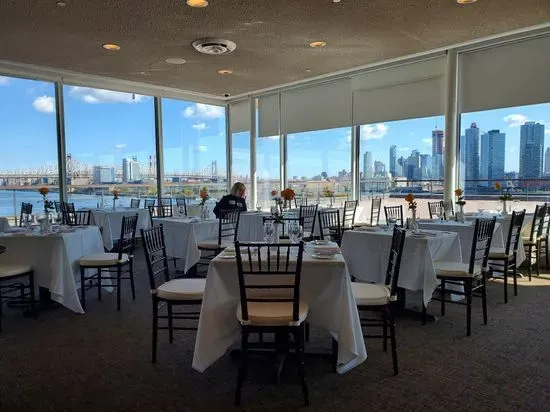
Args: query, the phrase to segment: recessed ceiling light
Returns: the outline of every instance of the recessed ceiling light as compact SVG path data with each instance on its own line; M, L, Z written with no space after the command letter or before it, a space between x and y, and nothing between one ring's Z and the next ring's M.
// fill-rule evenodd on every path
M105 50L114 51L118 51L122 48L118 45L113 43L105 43L101 45Z
M342 1L340 0L333 0L333 3L339 3Z
M309 42L309 46L313 48L322 48L326 46L327 44L327 42L323 41L314 41L310 43Z
M305 69L306 72L309 73L313 70L310 69Z
M226 69L221 69L216 72L220 75L227 76L232 74L233 72L232 70Z
M475 3L478 0L456 0L458 4L462 5L466 5Z
M186 3L188 6L196 8L203 8L209 5L208 1L204 0L187 0Z
M172 58L166 58L165 61L166 63L176 65L181 65L186 63L186 60L182 58L174 57L170 57Z
M59 7L66 7L67 3L64 1L59 1L55 3L57 4L56 5Z

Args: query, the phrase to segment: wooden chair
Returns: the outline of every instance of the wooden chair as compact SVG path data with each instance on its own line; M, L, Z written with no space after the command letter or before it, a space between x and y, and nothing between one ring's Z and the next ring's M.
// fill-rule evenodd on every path
M454 210L453 201L446 201L442 200L441 203L445 214L445 218L448 219L454 216Z
M70 215L74 214L76 211L75 207L73 202L69 202L61 201L61 203L62 224L69 225L70 225L71 220L71 216Z
M328 210L324 211L322 210L318 212L319 222L320 236L321 240L330 240L336 242L339 246L341 242L342 232L342 227L340 221L340 217L339 210Z
M54 206L56 214L57 213L61 213L62 211L62 202L60 201L54 201Z
M33 268L27 265L11 264L0 264L0 333L2 330L2 300L9 302L17 302L17 304L31 305L31 314L35 316L35 296L34 273Z
M489 255L489 259L490 275L494 272L503 273L504 277L504 302L508 304L508 275L511 271L513 275L514 291L514 295L517 296L517 251L521 234L521 231L525 215L525 210L518 212L513 211L505 248L491 248Z
M354 227L356 211L358 203L358 201L356 200L348 201L350 200L344 202L344 209L342 219L342 226L341 226L343 230L351 229Z
M364 334L364 338L372 338L383 339L383 350L387 352L387 340L390 338L394 375L398 375L398 361L396 343L394 315L394 306L397 300L397 289L401 260L406 234L404 229L394 226L391 246L384 284L379 284L351 282L352 290L359 311L361 324L362 327L382 327L382 335L372 335ZM381 314L382 318L371 319L364 316L364 312L376 312ZM388 337L388 327L390 332Z
M308 201L307 196L303 195L295 195L294 200L294 204L295 208L298 208L300 206L306 206L308 205Z
M71 226L86 226L90 225L91 219L91 210L81 211L74 211L70 212L66 210L63 214L63 218L64 224Z
M378 197L377 198L373 198L371 202L371 211L370 222L371 226L377 226L379 223L380 214L381 210L382 199Z
M430 219L434 219L434 216L436 216L435 218L441 217L445 220L447 220L447 218L444 207L443 206L443 201L439 201L437 202L428 202L429 213Z
M317 215L318 205L313 205L305 206L300 206L299 218L302 223L303 229L303 236L304 240L310 240L314 239L314 233L316 217Z
M159 218L172 217L172 207L167 205L162 205L164 206L149 206L149 214L150 218L151 226L154 226L154 220L155 218Z
M545 217L543 221L541 237L540 241L540 245L541 251L540 249L539 255L543 255L541 254L544 253L546 267L549 268L550 266L549 237L550 239L550 205L547 203L545 203L546 208L546 212Z
M487 264L493 235L496 218L494 217L489 219L477 219L475 225L469 263L436 261L434 262L437 278L440 282L437 292L439 296L432 299L441 301L441 315L445 315L445 302L453 303L467 306L467 336L471 336L471 318L472 298L474 294L480 293L482 299L483 321L487 325L487 312L486 279ZM447 294L464 295L467 302L446 299ZM447 289L447 285L463 286L464 291L453 289ZM423 320L425 323L426 310L425 305L423 308Z
M403 212L403 207L404 206L401 205L397 206L384 206L385 215L387 224L389 224L389 219L395 219L397 224L401 227L405 226L404 225Z
M529 237L523 237L523 241L527 259L529 282L532 278L532 269L533 259L535 259L536 270L537 276L540 276L540 247L543 231L543 224L546 214L547 207L545 203L544 205L536 205L534 216Z
M154 206L155 206L155 199L145 199L144 202L144 207L145 209L149 209L149 207Z
M294 350L305 406L309 405L308 387L306 383L303 359L305 334L305 324L309 309L307 303L300 300L301 273L304 244L279 244L241 243L237 241L235 245L239 283L240 301L237 310L237 319L241 327L242 339L242 357L238 375L235 397L235 404L240 406L242 389L247 373L249 354L255 350L272 350L285 356L290 350ZM256 340L250 341L250 334L259 334L272 333L276 335L274 341ZM267 277L271 280L267 283L261 281ZM290 334L294 339L288 339Z
M102 280L108 280L115 281L113 285L117 290L117 311L120 311L121 303L121 280L130 280L131 285L132 299L135 300L135 291L133 271L133 255L135 248L135 234L137 225L138 215L131 216L123 216L121 227L121 234L117 245L118 251L115 253L106 252L93 254L84 256L79 260L81 276L81 303L84 310L86 309L86 281L90 281L91 287L98 287L98 300L102 300ZM96 269L96 274L88 276L86 276L86 269ZM111 274L116 273L116 276L108 275L104 277L103 272ZM128 275L123 277L123 273L128 273Z
M130 208L139 208L141 201L141 199L131 199Z
M227 210L219 210L218 227L218 235L217 240L198 242L197 246L200 251L210 253L204 256L201 256L201 264L206 264L221 252L228 246L233 244L237 240L240 217L240 209L231 209Z
M32 213L33 205L30 203L22 202L21 207L20 213L19 226L22 227L23 225L24 220L32 215Z
M171 279L170 275L162 225L148 230L141 229L141 236L143 240L145 257L147 265L153 308L152 343L152 362L156 363L158 330L169 330L169 342L173 343L174 330L197 330L199 316L206 283L206 279ZM192 326L174 326L174 320L193 320L198 322ZM191 308L192 311L176 312L172 309L176 306ZM159 326L159 320L167 320L167 326ZM159 314L159 309L165 307L168 314Z
M182 210L185 216L187 216L187 206L186 199L183 197L179 197L177 198L176 199L176 205L180 213L182 213Z
M164 206L168 206L172 207L172 198L168 197L170 198L161 198L161 205Z

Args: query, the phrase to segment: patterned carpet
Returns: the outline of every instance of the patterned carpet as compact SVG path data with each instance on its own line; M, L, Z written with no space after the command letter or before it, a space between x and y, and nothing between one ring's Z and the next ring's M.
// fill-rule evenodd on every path
M161 330L157 365L150 364L150 323L151 303L142 250L138 250L137 276L137 301L130 300L129 287L125 289L122 311L117 314L114 296L105 293L103 301L98 301L91 290L87 303L89 312L82 317L60 307L43 313L35 320L22 317L18 310L4 310L3 331L0 335L0 411L204 411L237 410L232 404L238 363L229 356L223 357L202 375L191 369L195 333L183 331L177 333L173 344L168 343L167 335ZM503 305L502 285L493 280L489 288L489 325L483 327L480 302L476 300L473 312L473 332L470 338L465 337L465 307L449 304L446 316L423 327L416 318L398 318L397 332L400 374L393 377L390 354L382 352L382 343L372 339L367 342L368 360L345 375L334 374L326 360L310 358L306 363L312 411L535 411L550 410L550 276L546 275L541 279L520 281L519 296L511 297L509 305ZM280 385L273 384L272 365L261 358L252 360L248 379L244 387L242 411L282 411L303 409L301 392L294 366L290 363L285 368ZM330 340L319 330L313 328L309 350L330 350ZM433 303L428 311L438 314L438 303Z

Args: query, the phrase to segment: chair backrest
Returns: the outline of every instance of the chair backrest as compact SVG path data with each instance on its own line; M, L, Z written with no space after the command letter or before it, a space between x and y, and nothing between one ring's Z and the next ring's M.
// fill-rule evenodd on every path
M64 202L66 201L62 201L61 200L60 205L62 216L62 224L69 225L73 224L75 223L71 223L76 221L76 217L74 216L75 210L76 212L75 208L74 203Z
M401 260L403 252L406 235L406 231L405 229L394 226L391 247L388 262L386 273L385 284L390 287L390 291L391 301L396 299Z
M444 201L444 199L441 203L444 210L445 216L446 219L452 217L450 216L454 216L454 210L453 201L449 200L450 201Z
M161 205L164 206L172 206L172 198L161 198Z
M330 210L324 211L322 210L318 212L319 222L320 236L322 240L329 239L338 243L340 242L341 238L341 230L340 217L339 210Z
M546 204L542 205L536 205L535 212L533 218L533 222L531 228L530 236L530 240L533 241L538 237L542 235L543 222L546 214Z
M300 208L299 217L303 227L304 235L308 232L310 237L314 235L315 222L318 208L318 205L311 205L307 206L303 205Z
M438 201L436 202L428 202L428 204L430 219L434 219L434 216L442 216L446 221L447 217L443 205L443 201Z
M295 195L294 200L295 209L302 205L307 206L308 204L307 196L303 195Z
M135 237L137 225L138 217L137 213L136 215L130 216L123 216L122 220L120 237L118 243L118 255L119 261L122 257L122 254L126 254L132 256L134 252L135 246Z
M180 212L181 212L181 208L183 208L183 212L186 217L187 215L187 203L185 198L183 197L179 197L177 198L176 199L176 205L179 210L180 208Z
M141 201L141 199L131 199L130 208L139 208Z
M242 319L245 323L249 321L248 310L249 303L269 304L275 302L288 302L292 308L291 318L293 323L297 324L299 317L300 289L304 243L294 244L242 243L237 241L235 245L239 284ZM293 258L297 255L296 260Z
M471 249L469 268L469 273L474 274L476 267L480 267L484 271L486 268L491 244L493 236L496 219L496 217L491 218L477 219L476 220L474 232Z
M404 226L403 215L403 207L404 206L401 205L397 206L384 206L386 221L387 224L389 224L389 219L395 219L397 224L402 227Z
M280 237L281 236L288 236L288 230L290 226L294 224L301 225L302 225L301 221L300 221L299 217L289 217L283 216L282 221L280 225L281 232L279 232ZM270 222L270 223L274 223L275 219L273 216L264 216L263 218L263 222L264 224Z
M160 284L170 281L170 275L168 265L168 261L164 239L163 226L160 225L147 230L141 229L141 236L143 241L144 249L148 272L151 294L155 296L157 288L157 277L162 276Z
M546 212L543 220L541 234L542 235L546 236L550 231L550 208L547 202L545 205L546 209L545 210Z
M61 211L74 212L76 210L73 202L67 202L63 201L62 203L61 201Z
M163 206L149 206L148 208L149 210L149 214L150 218L151 226L154 226L154 219L157 218L170 217L171 215L171 207ZM170 213L167 217L165 214L167 211L167 207L168 208Z
M64 224L71 226L90 225L91 217L91 210L81 211L68 211L66 210L63 214L63 218Z
M54 204L55 212L58 213L62 212L62 202L58 201L54 201Z
M218 241L218 245L221 245L224 239L229 239L233 242L237 240L241 209L227 209L225 210L219 210L219 216Z
M371 226L373 226L378 225L380 216L382 200L380 197L377 197L372 199L371 204L371 217L370 222Z
M344 202L344 208L342 220L342 227L345 228L353 228L356 213L356 209L358 204L358 200L349 200Z
M33 205L30 203L22 202L21 207L20 213L19 226L22 226L25 217L31 215L32 213Z
M521 231L524 220L525 214L525 210L518 212L514 211L512 214L509 230L507 236L506 247L505 251L507 256L512 252L515 254L517 251L521 234Z
M145 199L144 202L144 207L145 209L149 209L150 206L154 206L155 204L155 199Z

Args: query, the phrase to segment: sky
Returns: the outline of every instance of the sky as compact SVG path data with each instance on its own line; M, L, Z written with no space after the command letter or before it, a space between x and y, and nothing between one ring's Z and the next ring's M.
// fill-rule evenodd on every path
M153 97L82 87L64 86L67 153L71 154L77 166L83 168L94 165L121 166L123 158L136 156L145 169L149 169L149 156L155 154ZM2 103L0 114L0 138L3 148L0 152L0 170L52 168L57 164L56 129L54 87L52 83L4 77L0 77L0 99ZM217 168L223 176L226 169L225 113L222 107L168 99L162 99L165 174L187 171L204 172ZM288 135L288 177L312 177L326 171L332 177L344 169L349 172L351 160L351 127L301 133ZM413 149L431 155L431 132L436 128L444 128L444 116L379 123L361 126L360 165L362 171L363 152L371 150L374 159L389 165L389 147L396 144L399 156L407 157ZM529 120L547 124L546 135L550 134L550 103L464 114L461 118L461 135L472 122L476 122L482 133L492 129L499 129L506 134L506 156L505 171L517 171L519 167L519 143L520 125ZM258 177L264 179L277 179L279 174L279 140L277 136L257 139L257 163ZM250 176L250 153L249 132L232 135L233 172L240 177Z

